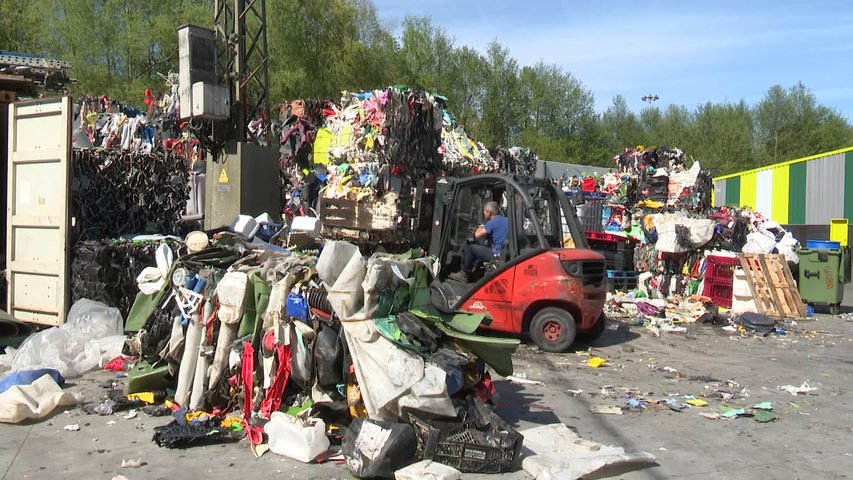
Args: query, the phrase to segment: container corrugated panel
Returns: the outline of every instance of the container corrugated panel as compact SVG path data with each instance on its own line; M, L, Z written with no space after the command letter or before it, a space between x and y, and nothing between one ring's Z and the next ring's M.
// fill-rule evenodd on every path
M832 218L842 218L844 214L844 203L843 199L844 185L844 154L837 154L807 162L806 197L806 207L805 224L829 224Z

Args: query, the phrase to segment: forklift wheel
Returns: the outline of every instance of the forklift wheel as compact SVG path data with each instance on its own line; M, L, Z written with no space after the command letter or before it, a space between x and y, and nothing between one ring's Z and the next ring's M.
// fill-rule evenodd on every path
M838 315L840 312L840 305L838 304L831 304L829 307L829 313L832 315Z
M546 307L538 312L531 321L530 328L530 334L535 344L545 351L550 352L564 352L571 346L575 339L576 333L576 325L574 317L567 311L556 307Z
M578 342L585 343L590 343L598 339L602 335L606 328L606 317L603 312L594 325L589 329L578 332L576 339Z

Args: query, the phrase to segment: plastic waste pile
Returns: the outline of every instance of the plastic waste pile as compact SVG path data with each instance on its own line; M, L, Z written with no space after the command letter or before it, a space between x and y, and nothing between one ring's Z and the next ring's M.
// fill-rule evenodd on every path
M429 285L438 266L415 250L401 255L377 254L365 258L356 246L342 242L326 242L319 257L292 252L244 235L237 220L232 229L186 242L164 241L158 245L154 260L137 276L139 290L123 328L131 335L122 338L124 356L118 368L127 368L127 388L87 407L92 414L109 414L136 407L152 415L173 415L176 421L155 430L154 442L164 447L184 447L231 441L246 436L255 455L270 451L304 462L328 458L330 445L342 445L342 453L353 474L393 475L394 471L424 459L434 459L464 472L508 471L520 467L521 434L508 439L495 432L510 430L486 405L495 393L488 370L510 376L517 340L483 337L474 332L487 315L439 311L431 306ZM426 441L437 437L446 448L480 448L484 460L464 462ZM367 437L375 439L377 451L362 452ZM97 361L87 345L80 354ZM446 423L433 432L436 417ZM18 355L31 350L25 343Z

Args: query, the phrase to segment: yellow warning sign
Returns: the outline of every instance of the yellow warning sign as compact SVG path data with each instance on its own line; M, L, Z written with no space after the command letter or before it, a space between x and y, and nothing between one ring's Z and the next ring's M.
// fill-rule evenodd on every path
M229 181L227 174L225 169L223 168L220 174L218 179L218 183L223 184L227 184Z

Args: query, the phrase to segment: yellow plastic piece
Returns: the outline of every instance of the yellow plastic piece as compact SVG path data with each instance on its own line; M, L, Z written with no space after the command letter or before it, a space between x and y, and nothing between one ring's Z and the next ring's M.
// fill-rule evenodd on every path
M594 358L590 358L587 362L588 365L593 368L597 368L604 364L607 360L603 358L597 357L592 357Z

